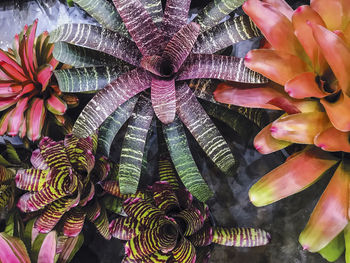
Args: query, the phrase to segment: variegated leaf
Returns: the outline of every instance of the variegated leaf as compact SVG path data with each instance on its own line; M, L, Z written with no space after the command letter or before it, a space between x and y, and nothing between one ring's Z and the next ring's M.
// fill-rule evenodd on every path
M230 13L234 10L241 5L242 5L245 0L214 0L209 3L204 9L200 11L196 18L195 17L194 22L198 23L201 27L201 31L203 32L209 29L217 24Z
M54 71L54 74L58 82L59 87L62 92L67 92L71 93L78 92L94 92L99 90L103 88L122 74L129 71L132 68L125 63L122 62L117 65L113 66L109 66L89 67L79 68L63 69Z
M56 231L51 231L50 233L46 234L39 234L36 238L33 244L31 256L32 256L33 262L43 263L50 262L54 262L55 257L56 253L57 235Z
M218 167L221 170L225 173L229 173L236 164L236 162L225 140L198 101L186 83L181 86L178 86L176 91L177 103L177 112L179 117L208 156Z
M84 237L83 234L81 234L76 237L72 238L68 238L65 242L63 246L62 251L59 253L58 262L63 263L70 262L73 258L76 253L81 247L82 246L84 241Z
M122 203L123 205L123 200L119 198L117 198L111 195L105 195L101 201L104 205L106 209L116 214L120 214L123 212Z
M259 30L250 18L246 14L238 17L233 17L218 25L206 31L199 35L196 43L193 49L194 53L208 54L212 54L238 42L249 39L255 37L261 36L261 32Z
M120 60L112 56L105 53L86 48L79 46L74 45L64 42L57 42L54 47L53 54L56 59L61 62L75 67L77 68L84 67L111 66L115 64L119 64Z
M151 187L151 189L153 193L153 198L156 205L159 209L165 211L165 213L174 209L179 209L179 202L175 192L173 191L172 187L168 182L164 181L159 181L161 182L155 182Z
M192 263L195 262L196 258L196 251L194 245L189 241L185 238L183 237L176 247L172 252L174 259L175 257L176 262L188 263Z
M29 263L31 262L26 249L23 243L19 238L13 237L7 234L2 232L1 234L0 232L0 251L1 249L0 257L0 261L3 262L14 262L25 263Z
M207 222L206 222L202 228L199 231L188 237L189 240L194 246L199 247L204 246L208 246L212 243L213 237L213 229L211 225Z
M95 95L93 99L86 106L78 118L73 128L73 133L79 137L86 137L93 133L106 119L113 112L122 104L140 92L150 87L151 80L149 74L143 70L138 68L124 74L114 81L109 84L103 89Z
M122 199L126 199L132 196L130 195L124 195L120 193L119 182L115 180L107 180L100 183L100 184L103 189L103 190L112 195Z
M141 58L141 54L138 49L134 42L126 38L115 32L111 31L107 29L92 25L86 24L65 24L60 26L56 29L50 33L50 41L55 42L62 41L103 52L113 56L129 63L136 66L138 65Z
M174 168L172 162L168 159L162 159L158 161L158 171L160 179L160 181L167 181L174 191L179 189L179 180L177 176Z
M130 117L133 111L139 96L137 95L128 100L119 107L118 107L116 111L109 116L107 118L102 124L99 129L98 146L98 151L105 156L109 156L111 146L115 136L124 124Z
M15 178L16 186L17 188L28 191L40 191L43 187L47 186L47 182L49 179L49 175L50 171L48 170L31 169L27 169L23 170L21 169L19 170L18 170Z
M244 66L244 59L230 56L226 56L207 54L191 54L184 63L182 68L177 80L184 80L198 78L213 78L233 81L245 83L265 83L269 80L258 73L251 70Z
M141 53L145 56L150 56L158 54L164 44L164 40L161 33L160 29L155 25L150 15L142 4L139 0L113 0L114 4L125 24L125 25Z
M63 231L64 235L71 237L75 237L78 236L82 229L84 224L86 214L82 209L82 208L78 206L70 210L66 215L64 220Z
M119 168L119 186L122 194L134 194L137 189L141 172L141 168L146 140L147 134L151 124L154 114L149 97L144 95L141 95L135 107L135 109L129 121L128 126L122 146Z
M94 18L103 26L110 30L117 32L125 36L128 36L128 33L123 22L118 13L115 9L112 3L106 0L72 0L82 8Z
M161 0L140 0L144 7L152 18L153 21L159 28L163 18L163 13Z
M184 184L187 189L199 200L204 202L209 199L212 195L211 191L204 180L201 176L195 163L188 145L187 140L184 129L180 121L177 117L173 123L163 126L163 130L166 140L170 154L176 170L181 180Z
M109 224L109 229L112 236L119 239L124 240L129 240L140 234L140 228L142 231L142 227L140 223L135 219L131 217L119 217L115 219Z
M261 229L245 228L233 228L215 227L213 230L213 238L212 242L215 243L227 246L246 247L250 247L266 245L270 240L270 234Z
M98 231L104 238L108 240L111 239L111 235L109 231L109 223L107 215L106 210L102 205L101 207L100 214L94 222L93 220L93 222L96 227Z
M176 218L180 218L185 221L186 228L184 232L184 236L189 236L195 233L200 229L202 228L204 223L204 219L202 215L201 214L200 210L193 206L191 207L186 209L181 211L181 212L176 215Z

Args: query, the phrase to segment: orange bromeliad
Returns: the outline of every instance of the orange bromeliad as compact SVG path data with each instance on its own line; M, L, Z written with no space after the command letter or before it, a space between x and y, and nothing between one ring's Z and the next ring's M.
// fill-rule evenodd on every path
M350 151L349 135L350 131L350 1L342 0L311 0L310 5L301 6L294 11L282 0L248 0L243 6L244 10L256 24L266 38L267 43L261 49L249 51L245 59L245 66L262 74L272 81L266 85L250 88L243 88L226 83L220 84L214 95L219 102L242 106L260 108L283 110L284 114L264 128L255 138L254 145L259 152L266 154L280 150L294 143L305 144L306 148L290 157L286 162L266 175L250 189L250 198L255 205L260 206L269 204L305 189L319 179L324 172L337 164L337 168L330 182L319 201L299 239L304 248L312 252L320 252L327 260L334 260L342 254L345 245L350 244L349 227L349 197L350 161L343 156ZM328 152L344 152L335 156ZM349 263L350 255L349 248L346 256Z

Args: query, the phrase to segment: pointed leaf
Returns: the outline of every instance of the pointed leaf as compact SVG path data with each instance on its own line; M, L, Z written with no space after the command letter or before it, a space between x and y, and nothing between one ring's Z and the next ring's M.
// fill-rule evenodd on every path
M259 74L256 73L245 67L242 59L230 56L226 56L205 54L190 54L186 61L185 61L177 78L177 80L183 80L195 78L213 78L248 83L266 83L267 79Z
M275 139L288 141L290 142L306 144L313 144L315 136L326 129L330 127L331 125L327 116L324 112L313 112L309 113L301 113L289 115L280 118L273 122L270 130L271 134Z
M42 86L42 90L45 90L50 80L52 74L53 68L50 64L43 66L38 70L37 75L37 80Z
M86 137L93 133L111 113L112 113L122 104L129 99L150 86L150 76L143 70L139 69L135 69L121 76L117 79L109 84L103 89L95 95L95 96L86 106L78 118L73 128L73 133L79 137ZM113 105L106 102L110 102L113 101Z
M170 123L174 120L175 116L176 108L175 83L174 79L168 80L164 80L160 79L152 78L151 89L151 95L152 105L155 113L158 118L162 123L166 124Z
M143 56L147 56L156 55L161 49L164 44L163 37L160 30L154 23L150 15L142 4L139 0L112 0L115 6L124 22L126 27Z
M35 99L32 99L30 107L27 111L26 115L27 129L27 136L30 140L35 141L41 138L41 132L43 127L46 115L46 110L44 106L44 100L37 98L33 98Z
M124 124L130 117L138 100L138 94L128 100L120 106L118 107L116 111L109 116L107 118L102 124L99 129L98 144L98 151L105 156L109 156L110 151L113 140L116 135L120 129Z
M348 223L349 211L348 207L349 201L349 192L350 164L347 160L343 160L338 167L328 185L317 204L305 228L299 237L299 241L303 247L311 252L319 251L323 248L330 242L345 228Z
M65 24L60 26L56 29L50 33L50 41L55 42L62 41L103 52L113 56L129 63L136 66L139 65L141 55L136 46L132 41L124 37L119 34L104 28L92 25L84 24Z
M36 262L41 263L50 262L54 262L55 255L56 253L57 236L56 231L51 231L50 233L46 234L39 234L35 240L33 244L32 251L33 261Z
M193 49L194 53L208 54L212 54L223 49L241 41L256 37L262 36L259 30L250 18L246 15L236 17L232 17L224 22L219 24L212 28L206 31L199 35Z
M97 0L92 2L91 0L72 0L77 4L100 23L104 27L108 29L119 33L125 36L128 36L128 33L123 22L118 13L115 9L112 3L104 0Z
M182 124L178 118L175 118L174 122L170 124L163 126L163 131L173 163L180 178L184 184L187 189L198 199L203 202L209 199L212 195L211 191L204 180L201 176L195 163L188 145L185 133Z
M187 85L185 84L176 88L178 89L176 95L177 101L177 112L179 117L208 156L218 167L218 168L225 173L229 173L237 163L229 148L225 140L220 133L205 111L199 103L194 95Z
M190 6L191 1L189 0L170 0L166 2L164 13L162 26L163 34L164 34L166 39L165 40L167 41L172 38L174 34L178 32L181 28L187 24L188 17L188 13Z
M217 1L211 1L204 9L200 11L198 15L194 20L194 22L198 23L201 27L201 32L203 32L207 30L216 25L230 13L241 5L243 4L244 0L219 0Z
M8 132L7 130L8 135L14 136L18 134L19 130L20 127L24 119L24 113L28 106L28 96L27 98L21 99L18 101L16 106L10 117L8 127Z
M91 92L99 90L103 88L122 74L129 71L132 68L125 63L122 62L117 65L113 66L85 67L83 68L75 68L59 70L54 71L54 73L61 91L64 92Z
M128 123L128 127L124 139L120 156L119 177L119 183L121 194L134 194L136 191L138 186L141 173L141 167L147 135L149 129L154 115L150 100L148 97L141 95L135 107L135 109Z
M294 194L307 188L319 179L326 171L337 163L337 159L336 159L327 153L315 147L311 147L297 154L278 167L267 174L251 187L249 191L249 198L255 206L264 206Z
M245 228L233 228L215 227L213 230L213 238L212 242L215 243L227 246L244 247L252 247L265 245L269 242L271 238L270 234L261 229Z

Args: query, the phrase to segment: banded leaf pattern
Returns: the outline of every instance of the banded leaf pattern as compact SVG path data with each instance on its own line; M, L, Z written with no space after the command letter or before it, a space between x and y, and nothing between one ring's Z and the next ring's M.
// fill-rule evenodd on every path
M83 227L86 215L87 214L83 211L81 207L76 207L72 209L71 209L67 215L64 221L63 231L64 235L68 236L69 237L74 237L78 236L81 231Z
M17 171L15 178L16 183L16 187L23 190L32 191L38 191L42 189L43 187L47 185L47 177L49 173L49 170L29 169L22 169Z
M12 194L14 190L12 186L10 185L0 185L0 208L2 208L9 204L10 207L10 200L12 196Z
M189 236L193 234L203 227L204 219L202 215L201 214L200 210L194 207L191 207L181 211L177 216L181 218L185 221L187 226L186 230L183 234L185 235L183 236Z
M188 263L192 263L195 262L196 256L196 251L194 245L189 241L185 238L182 238L180 242L176 248L172 251L173 257L175 258L176 262Z
M163 130L166 140L170 154L176 170L181 180L187 189L199 200L204 202L209 199L212 195L211 191L204 180L201 176L191 154L187 141L184 129L179 119L176 117L173 123L163 126Z
M73 66L77 68L84 67L110 66L115 64L119 64L121 61L114 57L105 53L75 45L60 41L60 42L55 43L53 53L54 57L59 61L66 64Z
M261 33L252 20L246 15L243 15L238 17L233 17L218 25L206 31L199 35L196 43L193 49L193 53L212 54L229 46L239 42L245 40L255 37L261 36Z
M125 64L121 63L120 65L111 67L107 66L94 67L74 68L60 70L56 70L54 73L61 91L64 92L74 93L75 92L92 92L97 91L105 87L109 83L116 79L121 74L129 71L130 67Z
M245 247L251 247L264 245L268 243L270 239L270 235L266 232L260 229L246 228L233 228L215 227L213 233L213 238L212 242L215 243L228 246Z
M163 160L159 160L158 163L158 171L160 179L160 181L164 181L168 182L172 189L177 190L179 189L179 184L177 176L173 167L173 165L169 159L165 159Z
M76 3L94 18L102 25L108 29L119 33L125 36L128 36L128 33L122 20L112 4L108 1L104 0L72 0Z
M114 81L109 84L103 89L95 95L93 99L86 106L78 118L73 128L73 133L78 137L86 137L93 133L105 120L112 113L123 103L140 92L150 87L151 81L148 73L141 69L138 68L124 74Z
M165 213L173 209L177 209L179 208L179 204L178 199L175 192L172 189L169 183L167 182L157 182L152 185L153 198L157 207L161 210L165 211Z
M177 110L179 117L208 156L218 167L221 170L225 173L229 173L236 162L225 140L217 129L215 125L200 104L192 92L186 84L183 85L177 89L177 103L178 107Z
M181 28L187 24L188 14L190 6L191 1L187 0L167 0L166 3L162 27L163 35L165 38L166 42L171 39L176 32L178 32Z
M141 53L145 56L151 56L157 54L164 43L164 39L161 34L160 30L154 23L150 15L142 4L139 0L113 0L115 6L123 20L125 25Z
M207 246L211 244L212 243L213 235L213 229L207 222L204 227L197 232L192 235L188 237L189 241L195 246L198 247L203 246Z
M211 28L217 24L230 13L238 7L243 4L245 0L212 0L203 10L202 9L194 20L194 22L198 23L201 27L202 32L206 31Z
M152 106L155 113L158 118L163 123L170 123L174 120L175 116L176 108L175 83L174 79L168 80L164 80L160 79L152 78L151 87L151 96Z
M140 233L139 228L141 227L138 221L135 219L131 217L120 217L115 219L110 223L109 228L111 235L116 238L123 240L129 240L133 238Z
M141 55L137 47L133 41L124 37L117 33L104 28L92 25L86 24L65 24L60 26L56 29L50 33L50 41L55 42L62 41L106 53L129 63L136 66L140 63Z
M125 199L131 197L131 195L124 195L120 193L119 182L114 180L108 180L100 183L100 184L103 189L103 190L112 195L120 198Z
M163 15L162 4L160 0L140 0L143 5L149 14L152 18L154 23L159 28L163 19Z
M244 66L244 59L230 56L222 56L207 54L191 54L184 63L181 71L178 76L177 80L182 80L198 78L210 78L221 79L245 83L266 83L268 79Z
M93 222L96 227L96 228L101 235L106 239L109 240L111 239L111 235L109 231L109 223L107 215L106 210L103 206L101 206L100 213L96 220L94 221Z
M121 193L126 194L132 194L136 192L141 174L141 169L146 139L154 114L149 97L145 96L142 94L139 99L134 111L131 116L122 146L119 169L119 184Z
M31 261L29 257L25 246L22 240L18 238L14 237L11 236L1 231L0 236L0 246L2 250L3 254L2 252L0 256L0 261L3 262L15 262L26 263L30 263Z

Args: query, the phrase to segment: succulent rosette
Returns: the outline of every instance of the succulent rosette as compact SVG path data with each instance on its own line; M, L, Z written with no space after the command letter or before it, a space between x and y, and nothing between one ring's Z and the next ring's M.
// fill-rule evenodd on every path
M94 223L103 237L109 240L108 221L106 211L103 205L100 204L95 194L95 184L106 177L110 168L109 164L104 157L96 159L94 155L96 150L97 142L97 136L88 137L83 139L79 139L69 133L64 140L56 142L46 136L39 142L39 148L32 153L31 162L33 167L29 169L24 169L18 170L15 178L17 188L24 190L29 192L22 195L18 201L17 206L23 212L28 213L36 211L39 215L34 224L34 228L37 232L44 233L50 232L59 223L58 229L62 229L63 234L69 237L75 237L80 233L86 219Z
M212 225L208 206L193 199L192 195L179 182L171 163L168 159L164 159L159 162L159 173L161 181L156 182L146 190L142 190L132 195L121 195L117 180L106 180L100 184L106 192L123 199L123 210L127 216L118 217L111 222L109 228L112 236L125 241L125 257L122 262L181 262L185 263L200 262L208 262L210 255L210 250L208 246L214 243L227 246L246 247L260 246L269 243L270 235L261 229L216 227Z
M265 83L267 79L245 67L242 58L213 54L225 49L235 43L260 35L259 31L247 16L233 17L220 24L223 19L243 3L243 0L232 1L228 0L213 1L204 8L193 21L189 22L190 0L167 0L164 9L160 0L115 0L111 2L106 0L89 1L85 0L73 0L95 18L102 26L83 24L65 24L51 32L51 41L55 42L54 56L60 61L74 66L74 68L54 71L62 92L97 92L79 116L73 127L73 134L84 138L99 128L99 149L105 156L109 155L113 139L125 124L127 125L120 156L120 189L125 194L136 193L141 173L141 165L146 156L145 152L148 134L152 132L152 122L157 120L162 128L159 133L166 138L171 157L177 170L185 185L194 196L202 201L208 200L213 194L200 174L190 150L185 132L185 126L212 162L225 174L233 174L237 166L237 162L226 141L212 121L213 116L236 128L239 123L231 120L239 115L249 118L256 115L248 111L237 112L215 104L209 85L205 85L207 79L222 79L247 83ZM207 100L203 105L197 97ZM199 83L194 79L203 79Z
M250 51L245 58L245 66L271 79L270 84L248 88L243 88L230 84L219 84L214 96L220 102L250 107L284 110L284 114L264 128L255 138L254 145L259 152L266 154L282 149L294 143L307 145L304 149L288 158L286 162L266 175L251 188L249 194L253 203L258 206L266 205L303 190L318 180L321 175L332 167L337 166L332 178L320 199L299 239L304 248L312 252L318 251L329 260L333 260L340 256L344 249L344 235L346 247L350 242L348 231L349 215L348 207L349 199L348 187L350 174L348 158L346 152L350 152L349 134L350 128L350 103L349 96L350 74L350 1L338 1L312 0L310 5L301 6L294 11L282 0L248 0L243 6L244 10L256 24L265 37L266 42L263 48ZM346 257L349 262L350 248ZM329 152L344 152L340 154L333 154Z
M20 35L16 34L13 49L8 49L8 51L0 50L0 109L3 113L0 122L0 135L7 133L7 135L25 137L32 141L36 141L41 137L44 124L49 114L60 124L64 123L62 116L65 112L67 108L67 104L77 104L77 98L67 95L67 102L62 98L61 93L56 83L52 79L52 74L59 62L54 58L52 54L54 46L49 41L49 37L48 32L44 32L36 38L35 36L38 22L36 19L33 24L29 26L26 25Z

